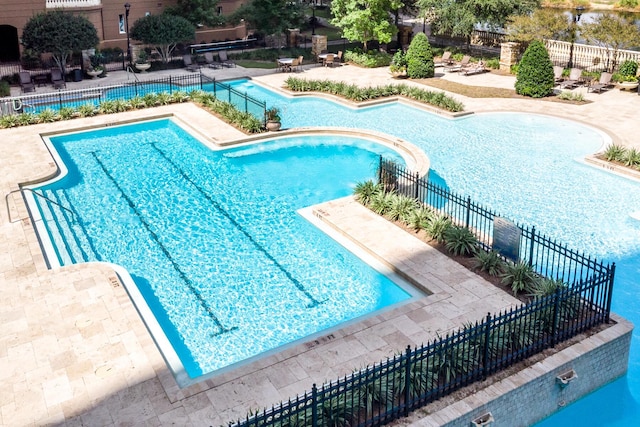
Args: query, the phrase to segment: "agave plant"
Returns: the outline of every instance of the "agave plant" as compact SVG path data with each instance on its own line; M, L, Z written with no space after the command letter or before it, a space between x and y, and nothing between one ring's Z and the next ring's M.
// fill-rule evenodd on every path
M354 192L356 200L365 206L368 206L371 201L371 199L377 192L381 191L381 187L375 183L371 180L368 180L364 182L358 182L355 187Z
M409 226L416 230L427 229L432 221L435 217L434 212L429 208L425 206L421 206L412 211L409 217L407 222Z
M24 113L19 115L18 116L18 123L22 126L39 123L38 122L38 117L36 114L32 113Z
M529 291L532 285L536 282L537 278L533 267L528 264L521 261L516 262L518 263L510 263L505 266L504 271L501 276L502 278L501 282L506 285L510 286L515 295L522 291Z
M446 232L452 225L451 219L444 215L440 215L432 220L426 230L428 234L431 238L435 240L439 243L445 242L445 236Z
M477 240L475 236L468 228L459 226L450 226L444 233L444 238L446 242L446 247L448 251L454 255L461 255L465 256L474 254L476 252Z
M628 148L630 149L627 149L625 154L622 159L623 164L626 166L632 167L633 166L640 165L640 153L637 149L633 148Z
M391 206L392 201L394 193L386 193L381 191L373 195L369 207L371 210L380 215L383 215L387 213Z
M9 128L16 127L20 125L20 123L18 119L18 115L12 114L8 115L0 116L0 127L5 128Z
M49 123L54 122L60 120L60 118L59 114L55 111L49 108L46 109L38 113L38 122L41 123Z
M78 112L81 117L90 117L95 116L98 112L98 110L93 103L87 103L82 105L78 108Z
M115 101L113 100L104 100L99 104L98 108L99 112L103 114L109 114L114 113L117 111L115 107Z
M394 193L391 199L391 204L386 214L393 222L398 220L402 221L407 222L411 214L416 208L416 203L415 199L402 195Z
M76 109L72 107L63 107L58 110L59 115L62 120L68 120L75 117L78 113Z
M131 105L134 109L142 109L147 107L143 98L139 96L132 97L129 101Z
M487 273L492 276L497 276L502 273L504 264L497 251L492 250L490 251L482 250L478 250L475 254L473 266L474 269L478 269Z

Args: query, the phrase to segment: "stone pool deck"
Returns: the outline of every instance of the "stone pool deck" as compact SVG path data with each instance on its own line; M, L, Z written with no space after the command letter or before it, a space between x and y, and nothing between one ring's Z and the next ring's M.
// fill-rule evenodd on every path
M0 425L223 425L246 414L248 410L262 408L308 390L313 383L321 383L391 355L410 344L420 344L441 333L518 302L403 231L348 199L333 201L318 207L329 226L366 245L375 256L403 269L433 293L418 300L287 349L185 389L179 389L115 272L107 264L87 264L48 270L21 197L18 192L6 198L9 206L0 208L0 324ZM37 181L56 173L56 168L39 135L170 114L181 116L213 144L241 139L245 135L195 107L182 105L70 121L0 130L0 188L3 196L26 182ZM613 90L602 94L584 94L593 104L573 105L546 101L514 99L472 99L455 95L471 111L522 111L566 117L594 126L609 134L615 142L640 148L638 116L640 95ZM337 79L371 85L392 82L386 70L363 70L350 65L331 69L320 67L306 68L298 77ZM463 83L502 87L513 86L513 78L488 74L467 77L448 74L442 77ZM290 75L273 73L255 78L276 88ZM250 75L250 70L204 70L218 78ZM112 83L123 76L113 72Z

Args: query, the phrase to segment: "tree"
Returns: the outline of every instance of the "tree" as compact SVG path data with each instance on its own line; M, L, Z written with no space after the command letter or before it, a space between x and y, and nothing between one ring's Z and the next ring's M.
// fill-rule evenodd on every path
M423 16L431 14L435 15L431 24L433 33L440 34L450 33L454 36L466 37L469 43L475 24L485 24L492 28L504 28L509 16L527 14L539 7L540 0L485 0L481 1L475 0L418 0L418 5Z
M528 15L524 15L512 16L509 20L507 27L508 38L513 41L519 42L526 45L535 40L553 39L558 40L570 41L570 24L565 15L559 14L554 10L541 8Z
M22 43L26 49L31 49L39 54L50 53L61 71L65 75L65 66L68 58L72 53L87 49L94 48L99 42L97 31L93 24L86 17L72 15L61 11L50 12L37 14L28 21L23 29Z
M195 26L186 19L182 17L164 14L160 15L149 15L136 20L131 29L131 37L136 40L142 41L143 43L153 45L165 63L169 61L172 53L178 43L191 41L195 39Z
M277 34L283 34L288 28L297 28L303 23L304 15L302 7L299 3L286 0L250 0L250 2L242 6L229 17L230 22L236 23L243 19L248 24L259 32L266 35Z
M196 26L205 25L209 27L214 27L223 25L225 22L225 18L217 13L218 0L178 0L176 5L166 7L164 13L170 15L183 17Z
M403 4L400 0L333 0L331 4L331 10L334 18L331 23L341 29L344 37L351 41L359 41L363 43L365 53L367 50L367 42L370 40L377 40L382 43L389 43L393 35L397 32L397 28L392 22L390 12L401 8Z
M542 42L538 40L534 40L530 44L524 54L519 64L515 86L516 93L537 98L544 97L552 93L554 85L554 78L553 65L551 61L547 50Z
M413 39L406 53L407 69L407 75L411 78L429 78L434 76L434 71L435 69L431 47L425 34L420 31Z
M633 23L621 17L618 17L611 14L603 14L596 18L592 22L581 25L581 36L587 40L587 42L607 48L607 59L606 63L608 71L613 72L616 67L618 62L619 50L637 46L640 40L640 29Z

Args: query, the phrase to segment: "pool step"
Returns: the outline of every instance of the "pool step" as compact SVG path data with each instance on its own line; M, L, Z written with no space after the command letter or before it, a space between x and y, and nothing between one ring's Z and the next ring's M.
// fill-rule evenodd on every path
M54 201L67 209L61 207L42 198L37 198L39 203L43 218L46 224L57 251L59 260L62 265L91 261L97 259L93 251L82 225L72 212L74 212L71 204L63 191L56 191L47 190L40 193L49 199Z

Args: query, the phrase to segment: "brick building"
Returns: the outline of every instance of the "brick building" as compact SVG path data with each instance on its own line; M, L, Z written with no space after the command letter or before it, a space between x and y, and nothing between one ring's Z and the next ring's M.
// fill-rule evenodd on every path
M118 47L126 51L127 45L127 28L125 2L130 4L128 23L130 27L138 19L148 14L160 14L166 6L174 5L176 0L24 0L20 1L12 0L0 0L0 62L19 61L21 49L20 40L23 27L32 16L38 13L50 10L59 9L75 14L86 16L96 28L100 39L99 48L111 48ZM246 27L243 23L237 26L230 26L222 28L213 28L201 27L197 29L195 43L230 40L242 38L246 36ZM217 7L218 13L226 15L234 11L242 4L242 0L219 0Z

